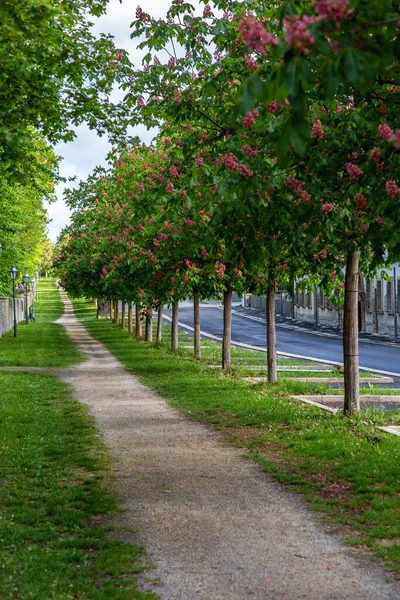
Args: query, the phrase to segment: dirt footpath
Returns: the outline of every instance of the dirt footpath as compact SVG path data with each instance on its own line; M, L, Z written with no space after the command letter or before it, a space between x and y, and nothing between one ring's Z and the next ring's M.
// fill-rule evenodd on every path
M384 572L358 551L346 548L340 536L331 534L326 525L318 521L318 516L308 511L299 497L286 491L254 464L243 459L238 451L229 447L206 426L188 421L155 393L141 384L99 343L92 338L75 318L70 301L64 294L66 312L60 321L73 339L78 342L88 361L70 369L59 371L59 375L73 386L77 398L89 406L98 427L115 460L113 470L125 510L113 522L122 532L122 539L144 545L155 568L142 581L143 589L151 588L151 581L158 582L154 589L163 599L202 600L275 600L283 598L290 600L400 600L400 582L389 582Z

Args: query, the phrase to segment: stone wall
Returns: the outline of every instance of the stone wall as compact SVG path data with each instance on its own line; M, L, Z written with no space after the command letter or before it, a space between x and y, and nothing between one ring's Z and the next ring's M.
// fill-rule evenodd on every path
M13 299L6 297L0 297L0 336L9 331L13 328ZM17 322L25 321L25 303L23 298L16 298L16 312Z

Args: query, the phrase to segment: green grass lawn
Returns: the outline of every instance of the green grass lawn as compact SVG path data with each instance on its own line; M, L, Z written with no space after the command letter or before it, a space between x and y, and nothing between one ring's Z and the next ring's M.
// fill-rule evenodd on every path
M73 399L69 386L50 376L2 371L0 375L0 567L0 599L65 600L69 599L90 600L122 599L155 600L155 594L138 592L135 585L137 574L143 571L143 553L141 548L117 541L112 529L106 523L118 508L113 493L113 482L108 474L109 462L105 448L85 407ZM74 363L80 358L75 347L70 344L59 326L54 328L52 321L61 314L62 309L55 292L54 283L46 281L40 286L41 304L37 326L43 334L34 336L35 324L29 324L12 347L13 364L59 365L61 357ZM21 343L21 359L18 352L17 342ZM46 347L42 357L42 343ZM28 349L32 358L30 363Z
M94 337L101 341L118 357L128 370L139 376L144 383L154 388L173 405L193 419L211 424L219 429L230 442L244 449L248 457L257 461L263 469L294 490L303 494L312 507L346 528L349 543L374 550L393 572L400 573L400 438L380 431L377 427L384 424L400 424L399 412L389 414L379 409L368 408L351 418L330 414L292 399L291 394L332 392L329 387L317 384L305 384L286 379L273 385L259 384L249 385L242 381L234 368L228 375L209 368L205 362L197 363L172 354L166 344L152 345L136 339L107 320L95 320L94 307L81 299L74 303L78 317L82 319ZM189 344L190 337L181 333L181 342Z
M17 337L13 337L13 330L0 337L0 366L31 366L47 368L54 368L73 365L81 361L82 357L75 343L71 341L67 335L64 327L55 322L62 316L64 310L63 305L54 279L41 279L39 285L39 301L35 303L35 315L36 321L28 324L24 322L17 324Z

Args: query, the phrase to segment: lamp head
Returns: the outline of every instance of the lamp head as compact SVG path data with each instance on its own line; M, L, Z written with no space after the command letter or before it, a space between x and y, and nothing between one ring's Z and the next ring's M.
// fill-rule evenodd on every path
M29 283L30 279L30 277L28 273L25 273L24 277L23 278L24 283L27 285Z
M17 276L18 271L17 270L15 266L12 266L10 270L10 276L12 281L15 281Z

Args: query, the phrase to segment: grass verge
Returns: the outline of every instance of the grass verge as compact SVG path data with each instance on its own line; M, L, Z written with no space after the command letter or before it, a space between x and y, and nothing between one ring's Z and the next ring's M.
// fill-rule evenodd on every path
M64 306L56 286L55 279L42 279L39 283L39 301L35 303L35 315L36 321L28 324L22 322L17 325L17 337L13 337L13 330L5 334L0 338L0 366L30 366L48 368L54 368L72 365L82 361L82 357L76 345L67 335L64 327L55 322L63 315Z
M377 427L384 424L400 424L400 413L389 414L379 409L366 408L352 418L334 416L290 398L290 394L327 392L327 386L308 384L286 380L273 385L260 384L249 386L233 372L226 375L170 353L166 346L145 344L106 320L96 320L94 308L83 300L75 300L74 304L77 315L85 324L92 335L104 343L111 352L120 359L127 369L140 377L143 382L160 392L169 402L191 418L214 425L221 430L230 442L246 450L247 455L258 462L262 468L290 488L303 494L313 509L324 512L347 533L349 543L373 550L395 574L400 575L400 438L383 433ZM182 343L188 343L188 337L182 334Z

